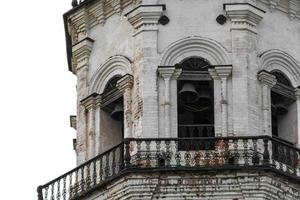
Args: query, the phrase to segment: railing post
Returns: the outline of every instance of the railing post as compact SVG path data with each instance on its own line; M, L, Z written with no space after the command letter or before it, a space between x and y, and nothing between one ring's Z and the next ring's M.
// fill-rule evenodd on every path
M268 138L264 138L263 140L264 144L263 161L263 164L267 165L270 164L270 157L269 146L268 142L269 144L269 140Z
M130 147L130 141L129 140L125 140L124 145L125 143L125 159L124 157L125 161L125 167L129 167L130 166L131 156L129 151Z
M37 189L38 195L38 200L43 200L42 187L43 186L39 186Z

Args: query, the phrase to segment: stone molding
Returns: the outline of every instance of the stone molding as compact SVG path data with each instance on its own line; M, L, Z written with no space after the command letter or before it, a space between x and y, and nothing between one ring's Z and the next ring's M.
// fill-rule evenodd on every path
M234 4L224 4L224 8L228 17L231 21L231 30L247 30L252 32L257 33L256 27L258 24L262 19L265 12L265 11L262 10L248 3L238 3Z
M229 200L240 199L246 200L255 199L294 200L299 199L300 196L299 187L285 179L280 178L274 174L249 171L239 173L231 172L223 174L215 173L198 174L196 173L153 173L149 175L149 173L133 173L114 181L108 186L91 195L90 199L108 200L117 199L163 199L167 200L180 199L210 199Z
M278 70L284 73L290 80L294 88L300 85L300 65L292 56L285 52L281 50L275 49L271 49L259 55L260 59L260 65L261 69L270 72L274 70Z
M158 71L161 77L163 77L165 79L172 79L176 80L180 75L182 71L182 69L169 66L163 67L165 66L159 66L158 69Z
M72 61L72 71L75 75L80 68L84 67L88 67L90 55L92 51L94 40L91 40L93 39L87 37L76 44L72 47L72 52L73 56Z
M81 105L85 107L87 110L94 109L98 106L96 105L100 105L101 99L99 94L98 93L94 93L92 94L80 101Z
M295 89L295 95L298 101L300 100L300 88L298 87L296 88Z
M277 81L275 76L268 72L264 70L263 70L259 72L258 75L258 80L263 84L269 87L270 88L271 88L275 85Z
M70 116L70 127L76 130L77 128L77 116Z
M116 85L119 90L123 93L124 93L126 89L132 89L133 85L133 76L129 74L127 74L122 77L122 78L117 81L117 85Z
M117 75L119 75L123 76L126 74L132 74L131 63L132 63L127 57L118 55L119 56L114 56L105 61L98 69L93 75L90 82L89 83L89 94L95 93L102 94L106 85L107 82L113 77Z
M144 31L158 31L158 21L161 16L162 16L165 9L165 5L153 4L155 5L141 5L135 8L125 15L128 19L128 20L133 27L135 29L134 36Z
M300 19L300 1L298 0L258 0L261 2L269 6L270 7L270 11L272 12L276 10L286 13L287 13L290 19L293 20L296 18Z
M185 59L189 57L195 56L199 56L204 58L209 61L213 65L226 65L231 64L231 57L229 52L219 43L211 39L195 36L184 38L173 43L166 48L162 53L161 61L159 66L173 66Z
M232 71L232 66L228 66L230 65L226 66L216 66L213 68L211 68L208 70L213 79L220 80L222 78L227 78L231 75Z
M104 24L106 20L111 16L115 14L121 15L124 8L132 4L136 4L139 2L136 0L96 0L92 2L85 4L81 6L77 9L76 8L66 13L68 22L68 26L69 32L71 36L73 44L79 41L80 39L79 35L83 35L88 36L89 29L93 27L98 24Z

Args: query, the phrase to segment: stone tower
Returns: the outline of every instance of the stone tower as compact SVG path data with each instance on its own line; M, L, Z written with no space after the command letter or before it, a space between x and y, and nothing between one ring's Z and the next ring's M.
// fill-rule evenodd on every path
M300 0L87 0L79 2L75 0L71 3L74 7L64 15L69 70L77 77L77 115L71 117L71 124L76 130L77 136L74 142L78 167L46 184L38 187L38 200L76 199L81 200L182 199L221 200L300 200L300 15Z

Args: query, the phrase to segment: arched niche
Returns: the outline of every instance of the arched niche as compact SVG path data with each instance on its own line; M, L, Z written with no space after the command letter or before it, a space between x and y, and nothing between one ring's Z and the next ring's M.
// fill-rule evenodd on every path
M218 42L209 38L206 38L198 36L191 36L178 40L171 44L162 52L160 62L160 66L171 67L176 67L188 59L193 58L201 58L206 61L212 66L231 66L231 53L222 45ZM170 107L170 117L171 137L178 137L178 129L177 131L178 123L177 96L178 88L177 80L176 69L170 80L170 94L171 98ZM213 102L214 100L215 113L216 113L214 121L219 135L221 134L222 124L221 103L221 83L219 78L213 79L214 95ZM160 107L159 110L159 115L162 116L166 115L164 98L166 81L162 78L158 78L159 86L159 102ZM159 120L160 124L159 127L161 132L163 132L165 124L160 122L163 120ZM232 109L231 105L232 104L228 103L229 111L228 112L231 117L232 114ZM228 82L228 88L232 86L231 78ZM230 90L228 96L233 96ZM224 123L227 127L227 122ZM227 92L227 89L223 90ZM231 99L228 99L229 103ZM227 110L223 112L227 112Z
M271 91L271 108L269 109L271 113L271 121L272 133L273 137L277 137L286 141L294 145L299 145L299 129L300 121L299 117L300 105L296 92L297 88L300 84L300 66L297 62L292 56L285 52L277 49L273 49L267 51L260 55L260 60L261 68L276 77L277 83L272 87Z
M104 90L106 85L111 78L117 75L124 76L122 75L128 74L132 74L131 63L131 62L127 57L121 56L113 56L106 60L93 75L89 84L89 94L95 93L102 94Z
M211 39L195 36L184 38L173 43L166 48L163 52L161 59L160 66L173 66L178 63L187 58L196 56L201 57L209 61L213 65L226 65L231 64L231 60L230 53L219 43Z
M118 90L116 86L117 81L122 77L127 74L132 74L131 69L131 61L127 58L123 56L118 56L111 57L103 64L99 68L93 75L89 84L89 94L97 93L101 95L101 99L100 106L96 111L95 119L96 129L97 134L99 137L95 139L100 153L101 153L119 144L123 139L124 129L123 120L119 121L113 119L112 114L117 104L120 104L123 108L123 93ZM113 94L109 93L113 92ZM113 96L113 98L110 97Z

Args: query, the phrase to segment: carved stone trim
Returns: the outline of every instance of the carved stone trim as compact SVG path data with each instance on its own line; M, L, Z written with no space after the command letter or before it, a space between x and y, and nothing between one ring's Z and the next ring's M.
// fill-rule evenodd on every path
M268 72L264 70L263 70L259 72L257 78L258 76L258 80L263 84L269 87L270 88L271 88L275 85L277 81L275 76Z
M77 128L77 116L70 116L70 127L76 130Z
M261 2L267 5L269 5L270 9L271 13L272 12L275 10L281 11L282 12L287 13L287 14L291 20L295 19L296 18L300 19L300 1L298 0L258 0Z
M238 3L234 4L224 4L224 8L226 12L227 15L231 21L231 26L232 24L231 30L247 30L252 32L257 33L256 27L258 24L262 19L265 12L265 11L262 10L250 4L246 3Z
M117 85L116 85L119 90L123 93L124 93L126 89L131 89L133 86L133 76L129 74L127 74L125 75L118 80Z
M84 99L80 101L82 106L83 106L88 110L92 108L95 108L97 104L98 106L100 103L100 95L96 93L94 93L90 95Z
M76 75L77 70L83 67L88 67L89 62L89 58L93 47L94 40L91 39L87 37L73 46L72 49L73 56L72 69L73 73L75 73Z
M158 21L159 19L163 14L165 7L164 5L141 5L136 8L135 8L125 15L130 23L134 28L135 30L134 35L136 35L144 31L157 31L158 29Z

